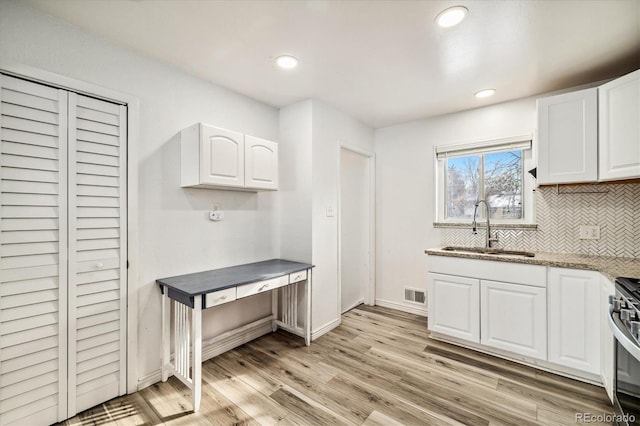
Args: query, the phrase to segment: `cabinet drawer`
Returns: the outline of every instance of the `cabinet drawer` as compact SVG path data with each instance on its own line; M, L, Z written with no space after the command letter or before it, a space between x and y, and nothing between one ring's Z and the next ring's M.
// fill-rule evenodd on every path
M307 278L307 270L297 272L289 274L289 283L294 283L308 279Z
M249 296L274 289L289 284L289 275L284 276L275 278L244 285L237 287L237 298L240 298Z
M228 289L222 290L207 294L206 299L205 308L207 308L229 302L236 300L236 288L230 288Z

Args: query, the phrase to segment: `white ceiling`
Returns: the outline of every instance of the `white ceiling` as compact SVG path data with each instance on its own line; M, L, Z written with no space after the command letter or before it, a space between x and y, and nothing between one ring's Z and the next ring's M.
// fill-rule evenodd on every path
M640 0L604 0L576 1L553 0L443 1L402 1L248 0L240 1L144 0L124 1L102 0L27 0L34 6L140 53L171 64L197 76L277 107L281 107L306 98L320 99L376 128L429 116L467 109L609 78L640 68ZM467 19L457 27L442 29L435 25L434 18L444 8L460 4L470 9ZM277 70L271 61L279 54L292 54L300 59L300 66L294 71ZM474 92L489 86L498 90L494 97L482 100L473 97Z

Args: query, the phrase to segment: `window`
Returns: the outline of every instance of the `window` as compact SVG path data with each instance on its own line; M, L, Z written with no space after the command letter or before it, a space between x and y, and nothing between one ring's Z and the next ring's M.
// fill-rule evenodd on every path
M525 209L530 198L524 188L530 186L525 179L525 164L531 157L531 140L520 142L510 139L506 140L436 148L440 186L438 198L440 220L447 222L472 222L476 201L484 199L489 204L490 219L500 222L524 222L532 217ZM485 215L484 206L478 210L477 218L483 219Z

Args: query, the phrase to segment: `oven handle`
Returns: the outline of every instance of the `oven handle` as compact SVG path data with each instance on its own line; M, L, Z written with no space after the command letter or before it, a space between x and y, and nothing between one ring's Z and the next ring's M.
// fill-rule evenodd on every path
M640 347L629 334L619 317L612 309L610 309L608 318L609 326L615 338L626 350L630 354L640 363Z

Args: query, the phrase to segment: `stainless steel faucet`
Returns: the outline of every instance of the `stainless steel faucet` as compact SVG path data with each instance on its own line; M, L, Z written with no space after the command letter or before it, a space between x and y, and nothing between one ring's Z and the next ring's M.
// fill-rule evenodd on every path
M477 227L476 220L477 210L480 203L484 203L486 210L486 231L485 248L491 248L493 242L498 242L497 233L495 237L491 237L490 218L490 208L488 203L484 200L479 200L475 203L474 214L472 225L472 232L477 235Z

